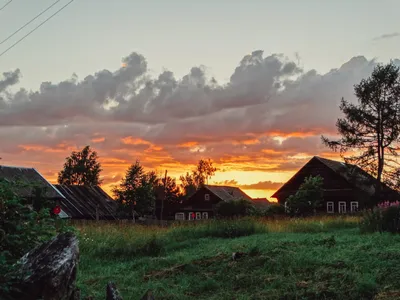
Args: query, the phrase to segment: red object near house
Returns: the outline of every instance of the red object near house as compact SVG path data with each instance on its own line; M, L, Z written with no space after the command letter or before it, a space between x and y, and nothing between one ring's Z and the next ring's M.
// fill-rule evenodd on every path
M195 218L195 213L193 213L191 215L193 221Z
M60 205L59 207L58 205L53 208L53 213L56 215L60 214L61 210Z

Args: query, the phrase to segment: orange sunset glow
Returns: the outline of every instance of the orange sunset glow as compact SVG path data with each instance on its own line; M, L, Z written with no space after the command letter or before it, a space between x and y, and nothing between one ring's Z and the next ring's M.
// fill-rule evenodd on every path
M154 170L161 175L167 170L169 175L176 178L192 170L200 159L211 159L218 170L208 183L213 184L238 186L252 197L269 197L313 156L317 155L328 158L339 159L339 155L326 148L321 141L321 135L332 137L336 136L335 122L340 115L339 102L342 97L354 102L353 85L370 75L375 63L363 57L354 57L332 71L321 75L315 70L304 70L293 61L278 55L266 55L261 51L255 51L242 59L234 69L228 84L220 84L213 78L208 77L205 67L193 67L183 78L176 78L172 72L164 71L157 76L150 74L146 59L138 53L132 53L123 59L123 66L116 70L95 72L80 80L75 77L56 84L43 83L38 92L21 91L13 94L11 87L17 83L21 75L19 70L4 75L3 96L0 89L0 154L3 165L35 167L52 183L57 182L57 173L62 169L66 157L88 145L98 153L102 167L103 188L110 193L113 186L118 184L129 166L138 159L147 171ZM1 106L3 99L8 99L5 106ZM15 80L6 80L11 75Z

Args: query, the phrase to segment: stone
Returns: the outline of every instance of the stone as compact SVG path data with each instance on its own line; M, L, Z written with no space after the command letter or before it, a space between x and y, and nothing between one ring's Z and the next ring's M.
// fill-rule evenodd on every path
M51 240L35 248L22 257L20 261L20 268L16 275L21 279L12 286L12 295L13 299L34 300L40 299L45 300L76 300L80 298L79 291L75 285L79 255L78 241L76 236L72 233L61 233Z
M121 300L123 299L120 295L118 290L114 282L111 281L107 283L106 290L106 300Z

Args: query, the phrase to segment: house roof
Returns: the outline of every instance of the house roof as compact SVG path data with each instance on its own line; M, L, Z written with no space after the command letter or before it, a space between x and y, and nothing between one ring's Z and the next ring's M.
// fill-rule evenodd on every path
M19 167L9 166L4 166L0 165L0 177L10 182L14 182L19 181L26 185L33 184L38 185L44 189L44 196L49 199L61 199L65 197L34 168ZM32 195L33 191L31 187L27 186L19 188L17 194L21 197L28 197Z
M203 186L222 200L225 201L242 199L251 200L253 199L250 197L239 188L238 187L226 186L208 185Z
M65 200L61 201L61 207L71 218L80 219L96 219L96 208L98 206L99 218L115 219L116 207L116 202L98 186L89 186L67 185L55 185L58 190L65 196Z
M317 160L337 174L343 178L352 185L366 192L371 195L375 192L375 190L372 184L374 182L377 180L371 175L359 167L355 165L349 164L342 162L328 159L317 156L314 156L303 168L313 160ZM271 197L275 198L279 192L283 190L286 184L290 182L297 174L301 169L292 177L292 178L274 193ZM388 191L393 192L390 188L383 184L382 184L384 189Z

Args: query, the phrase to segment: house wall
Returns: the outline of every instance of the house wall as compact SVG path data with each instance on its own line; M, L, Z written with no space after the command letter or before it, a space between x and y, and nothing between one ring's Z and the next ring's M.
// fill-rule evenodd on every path
M207 212L208 214L208 218L212 218L214 215L214 209L216 204L222 200L207 189L203 187L201 188L193 195L186 201L182 203L181 209L176 210L176 213L185 213L185 220L188 220L188 216L190 212L202 212L200 213ZM204 195L208 194L210 200L206 201Z
M318 160L314 159L307 164L293 177L288 181L279 193L275 194L279 203L283 205L289 195L294 195L304 181L307 177L320 175L323 179L324 199L323 203L318 210L320 212L327 212L327 202L334 202L334 213L338 213L339 202L345 202L346 204L347 212L350 212L350 208L351 202L358 202L359 208L360 210L364 206L369 197L366 193L354 187L342 177Z

